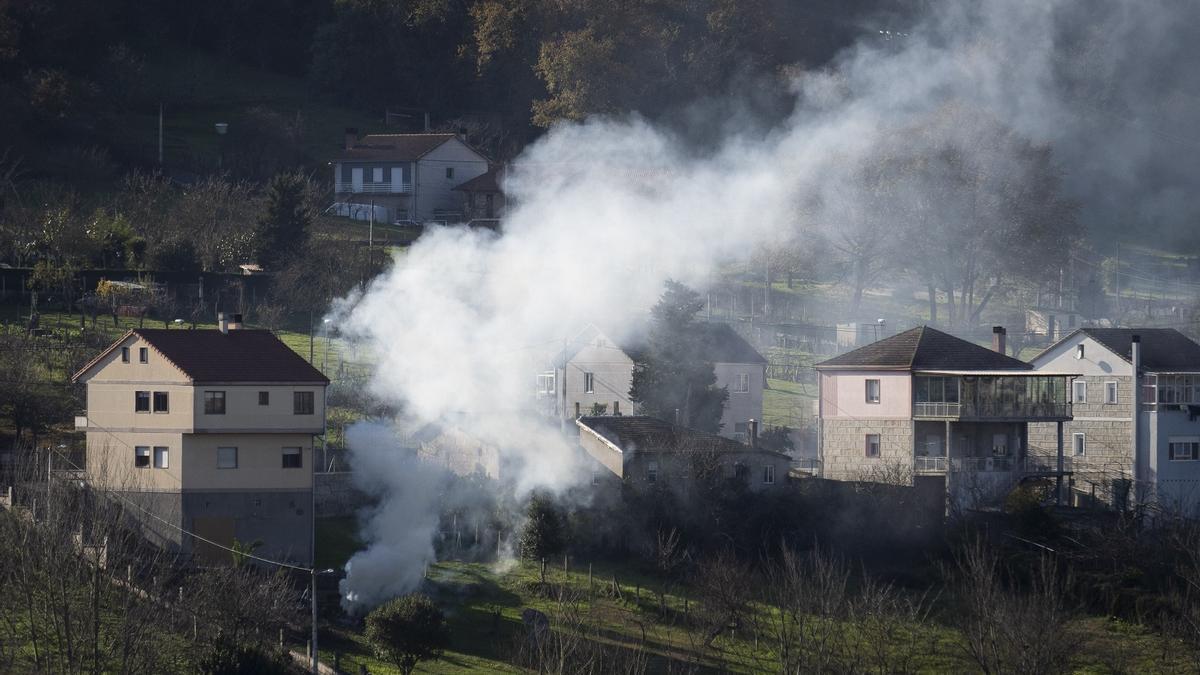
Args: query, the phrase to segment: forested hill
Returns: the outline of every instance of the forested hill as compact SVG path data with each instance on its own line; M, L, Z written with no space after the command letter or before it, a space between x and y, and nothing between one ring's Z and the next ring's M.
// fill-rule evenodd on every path
M323 163L318 149L336 144L341 125L383 126L386 110L395 129L422 130L427 112L434 127L464 129L494 157L507 157L556 119L578 119L590 113L636 111L653 118L697 101L755 89L761 102L779 75L823 64L862 31L878 28L880 0L639 0L623 3L597 0L277 0L148 3L131 0L0 0L0 155L24 158L20 169L26 177L59 177L79 184L157 162L157 117L160 103L166 112L166 166L203 174L215 150L214 121L230 123L231 173L257 181L296 164Z

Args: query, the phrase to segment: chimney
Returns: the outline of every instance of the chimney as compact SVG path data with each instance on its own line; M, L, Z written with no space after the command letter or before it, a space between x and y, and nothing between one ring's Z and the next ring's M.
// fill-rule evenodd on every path
M1006 329L1002 326L993 326L992 330L993 338L992 342L993 350L1001 354L1006 354Z
M574 403L575 413L575 418L577 419L581 417L580 404L578 401Z
M232 319L228 324L228 330L235 330L243 328L243 315L240 313L236 313L232 315Z
M218 312L218 326L220 330L224 335L228 333L229 326L224 312Z
M345 130L345 149L348 150L352 149L357 144L358 136L358 129L353 127L347 127Z
M620 401L616 399L613 403L613 416L621 416L620 407Z
M752 449L757 447L758 426L758 422L751 418L748 422L748 427L749 445Z

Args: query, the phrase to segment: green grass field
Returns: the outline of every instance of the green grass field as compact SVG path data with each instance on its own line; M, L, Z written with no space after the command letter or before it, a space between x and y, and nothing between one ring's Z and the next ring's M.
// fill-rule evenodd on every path
M763 423L769 426L786 426L797 429L804 420L812 419L812 403L816 397L816 388L814 384L795 383L782 380L768 379L768 388L763 393Z

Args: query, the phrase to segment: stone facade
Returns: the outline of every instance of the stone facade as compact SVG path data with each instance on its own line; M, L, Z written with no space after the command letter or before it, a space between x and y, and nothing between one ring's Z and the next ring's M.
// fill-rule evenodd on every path
M859 480L884 472L890 473L898 469L900 475L911 477L913 468L914 446L913 442L914 425L912 420L902 419L869 419L827 418L821 421L822 453L823 460L822 473L824 478L835 480ZM880 457L866 457L866 436L870 434L878 434L880 438Z
M1132 479L1133 458L1130 439L1132 408L1132 378L1128 376L1093 375L1075 378L1087 383L1086 402L1073 404L1073 420L1064 423L1063 434L1064 454L1071 458L1074 473L1073 482L1075 491L1109 504L1119 497L1112 490L1112 481ZM1031 447L1053 454L1057 446L1056 423L1031 423L1029 427L1029 443ZM1116 404L1105 403L1106 383L1116 381L1118 386ZM1084 453L1079 455L1075 453L1074 436L1077 432L1084 434Z

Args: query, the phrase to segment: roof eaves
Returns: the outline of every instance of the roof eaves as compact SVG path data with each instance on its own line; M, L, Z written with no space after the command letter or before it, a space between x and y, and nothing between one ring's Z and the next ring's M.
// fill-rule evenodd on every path
M1077 334L1085 330L1081 328L1076 328L1075 330L1051 344L1029 359L1029 362L1032 363L1044 355L1070 340Z
M129 329L120 337L99 354L87 363L78 371L71 376L71 383L77 383L80 378L114 350L131 335L134 333L134 329Z

